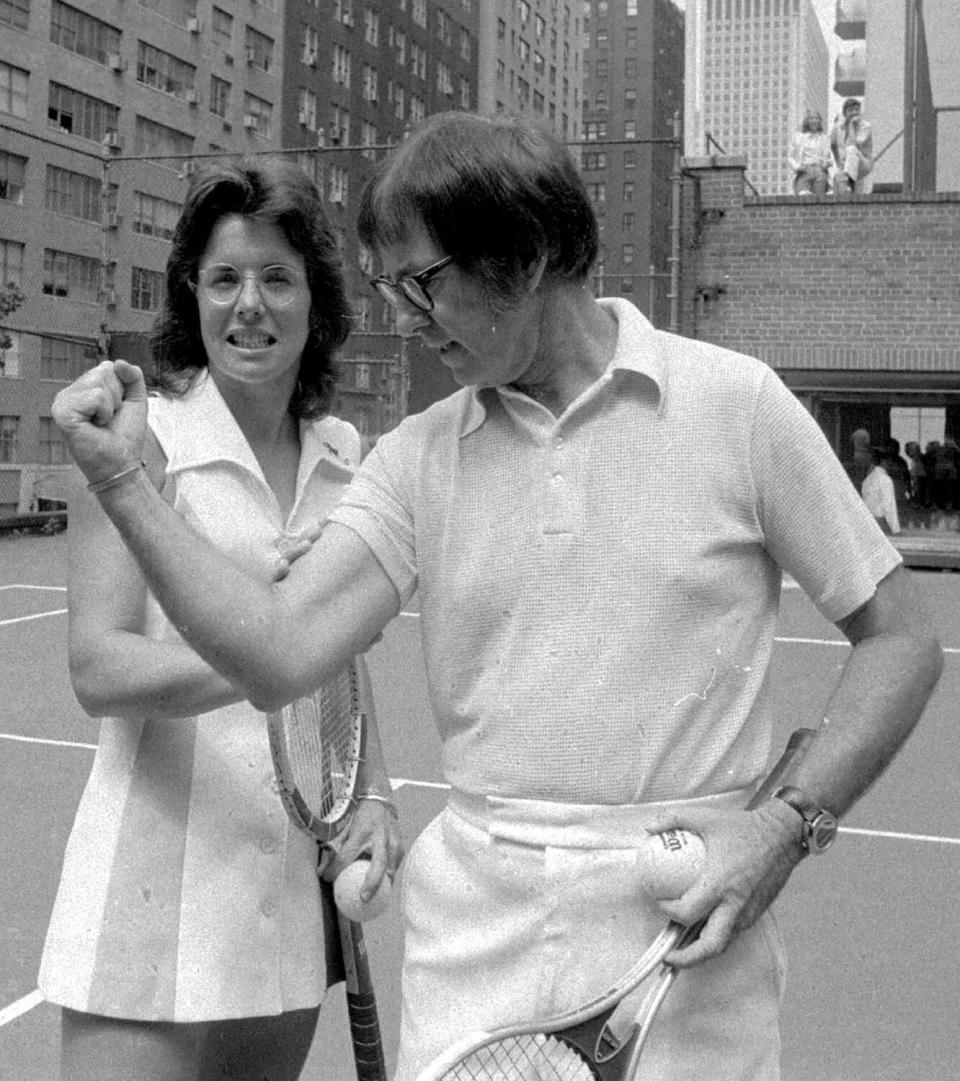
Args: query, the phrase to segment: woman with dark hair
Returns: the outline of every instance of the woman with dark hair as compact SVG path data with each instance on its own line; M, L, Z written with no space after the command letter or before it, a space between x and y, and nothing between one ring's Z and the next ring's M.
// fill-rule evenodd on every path
M845 812L904 741L940 671L940 649L915 605L898 555L882 534L810 415L766 363L707 344L656 331L626 299L594 297L588 281L598 233L584 184L563 145L525 120L455 113L432 116L378 165L360 207L360 233L383 263L373 286L395 310L398 331L434 349L462 388L384 435L368 455L322 536L280 583L259 582L193 539L139 470L141 377L129 364L103 364L57 396L53 412L102 505L156 585L161 601L196 649L262 702L285 701L373 638L416 590L430 697L442 740L448 804L418 837L404 869L403 1015L396 1081L411 1081L431 1058L467 1032L567 1010L599 994L646 950L669 916L685 924L706 920L701 936L670 959L697 972L679 980L651 1036L643 1069L663 1081L700 1076L776 1081L784 949L768 907L805 853L826 848L807 824ZM787 787L752 811L743 810L765 769L775 715L815 724L804 703L774 704L767 678L785 569L854 645L816 737ZM680 898L659 903L643 890L636 853L648 835L676 826L702 834L707 852L702 874ZM708 455L677 454L686 446L710 447Z
M70 667L75 692L89 715L103 718L97 754L70 838L41 966L40 987L47 999L62 1006L62 1078L66 1081L212 1081L223 1078L295 1081L309 1050L327 983L316 844L290 826L274 786L265 719L236 684L223 678L197 656L163 615L138 567L92 494L79 485L70 512ZM294 163L267 158L212 167L194 179L175 233L167 270L167 298L153 340L161 392L149 399L149 432L141 457L151 484L191 527L260 581L277 581L312 542L360 461L357 431L327 413L336 374L335 357L349 330L349 313L336 246L315 187ZM338 859L343 863L369 852L372 880L394 871L402 853L375 726L358 809Z

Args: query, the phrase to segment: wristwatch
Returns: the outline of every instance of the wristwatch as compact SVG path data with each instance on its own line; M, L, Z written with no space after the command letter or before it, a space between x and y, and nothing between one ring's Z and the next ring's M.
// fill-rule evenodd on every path
M835 840L838 830L838 822L835 816L829 811L819 807L800 789L790 786L783 786L772 792L772 798L780 799L799 813L803 821L801 844L804 854L822 855Z

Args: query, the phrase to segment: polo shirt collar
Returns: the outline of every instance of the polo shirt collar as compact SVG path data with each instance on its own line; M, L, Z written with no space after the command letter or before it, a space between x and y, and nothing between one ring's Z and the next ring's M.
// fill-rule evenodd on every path
M656 330L635 306L622 298L600 298L597 302L614 316L618 324L618 333L614 354L602 379L608 378L616 371L633 373L652 382L656 388L659 406L662 407L667 387L667 365L663 347ZM460 436L465 437L478 429L484 421L490 399L499 393L496 387L469 388L461 420Z
M250 473L262 478L262 469L213 379L203 370L179 400L179 416L181 420L168 464L168 472L175 473L218 462L228 461L238 464ZM358 463L349 460L347 447L340 446L339 432L333 425L299 421L301 447L298 481L309 476L318 464L326 461L335 467L352 470Z

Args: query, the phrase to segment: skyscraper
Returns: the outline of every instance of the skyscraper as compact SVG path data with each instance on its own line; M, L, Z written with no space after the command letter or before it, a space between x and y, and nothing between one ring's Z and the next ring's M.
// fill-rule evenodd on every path
M668 299L671 209L671 179L675 170L674 120L683 103L684 18L672 0L598 0L584 4L584 81L582 169L601 229L601 250L594 276L596 292L608 296L621 295L634 302L656 325L665 326L668 320Z
M786 159L791 138L807 110L817 110L828 125L829 55L823 32L810 0L686 0L685 154L694 157L721 151L748 156L747 178L760 194L789 194L792 189L792 174Z

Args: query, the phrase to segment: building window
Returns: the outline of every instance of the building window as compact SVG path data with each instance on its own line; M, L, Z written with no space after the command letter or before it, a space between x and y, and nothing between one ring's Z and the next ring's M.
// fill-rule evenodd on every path
M635 247L633 243L625 243L621 245L621 265L624 267L632 266L635 258Z
M165 158L172 156L176 158L189 158L193 150L193 137L189 135L138 115L135 119L135 155L155 155ZM180 161L162 160L158 164L177 170L180 166Z
M300 125L312 131L316 131L317 107L317 101L315 93L308 89L301 87L299 94L299 102L298 121Z
M25 118L27 113L27 90L29 73L25 70L0 62L0 112L4 112L20 118Z
M48 99L48 126L65 133L69 133L96 142L101 142L108 133L117 133L119 107L50 81Z
M226 117L229 105L229 99L231 87L230 83L214 75L211 75L209 99L209 112L222 118Z
M42 291L46 295L70 299L78 302L95 303L99 302L100 270L100 260L91 257L50 249L44 249L44 266Z
M371 45L376 46L379 44L379 14L370 8L366 8L364 15L364 37L366 42Z
M20 359L22 343L20 333L0 327L0 378L19 378L21 370Z
M587 193L589 198L594 205L604 204L606 195L606 185L602 182L588 183L586 186Z
M181 208L178 203L139 191L134 191L132 230L140 234L166 240L172 240Z
M40 464L51 465L65 464L70 460L62 433L51 417L40 417L38 432L38 459Z
M101 64L107 64L109 55L120 53L120 31L104 22L59 0L54 0L51 9L50 38L51 42Z
M460 77L459 83L460 91L460 107L465 110L470 110L472 107L471 102L472 100L470 83L468 79L464 77Z
M195 80L196 70L193 65L184 62L172 55L139 40L137 58L137 81L145 85L182 99L186 97L188 91L195 90Z
M137 310L154 311L159 310L162 305L164 296L164 277L161 272L139 267L133 265L131 276L131 307Z
M635 110L637 106L637 90L634 88L629 88L624 90L624 109Z
M232 15L214 5L212 10L211 31L214 42L226 49L232 48L233 26L234 20Z
M9 284L20 285L22 282L23 260L25 245L14 241L0 239L0 283L5 286Z
M28 159L5 151L0 151L0 199L22 205L25 182L25 170Z
M375 103L378 97L378 73L376 68L368 64L364 64L363 75L363 99Z
M197 11L197 0L139 0L140 4L176 24L185 27L188 18L196 17Z
M626 170L632 170L636 168L636 151L633 149L628 149L623 152L623 168Z
M24 30L28 28L30 4L28 0L0 0L0 23L4 23L18 30Z
M316 28L307 24L303 24L303 32L301 46L301 61L309 66L316 66L318 60L319 44L319 36Z
M348 200L349 172L344 166L334 165L330 167L329 180L329 202L345 206Z
M258 134L264 138L270 138L272 133L272 103L248 92L244 93L244 124L247 129Z
M6 464L19 462L20 417L13 415L0 415L0 463Z
M351 83L351 54L343 45L334 45L333 58L332 77L335 82L348 88Z
M274 43L273 39L247 25L245 41L247 61L250 66L258 68L264 71L271 71Z
M623 184L623 202L632 202L634 199L635 189L635 185L633 181L625 181Z
M427 4L426 0L412 0L411 10L413 21L418 25L424 28L427 28Z
M78 378L82 373L96 365L98 358L98 351L95 343L55 338L43 336L41 340L41 358L40 375L42 380L65 382L70 382Z
M632 232L635 228L635 213L631 211L629 212L625 212L622 217L622 232L626 234Z
M635 120L624 120L624 138L629 139L637 139L637 129Z
M97 178L47 164L46 170L45 209L72 217L97 222L101 221L101 183Z
M452 95L453 91L453 83L450 68L443 61L437 63L437 90L439 94Z

